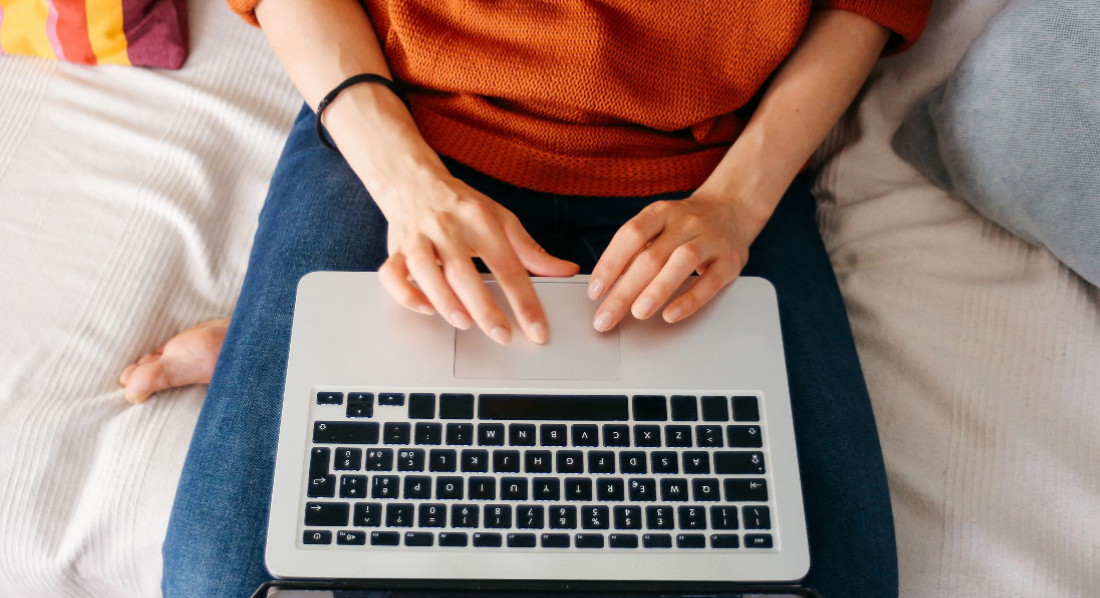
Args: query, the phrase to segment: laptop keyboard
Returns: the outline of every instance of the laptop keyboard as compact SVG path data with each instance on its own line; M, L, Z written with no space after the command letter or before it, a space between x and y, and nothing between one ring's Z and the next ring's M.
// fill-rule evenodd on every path
M311 407L311 433L301 528L302 546L337 547L484 550L766 550L776 548L774 503L770 494L764 428L759 394L645 392L585 394L438 392L403 389L359 389L315 392Z

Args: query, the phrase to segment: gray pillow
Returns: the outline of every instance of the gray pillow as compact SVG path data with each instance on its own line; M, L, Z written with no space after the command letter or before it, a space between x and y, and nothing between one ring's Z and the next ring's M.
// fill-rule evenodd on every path
M1013 0L995 17L971 47L950 79L926 98L909 114L892 141L896 151L941 187L972 205L977 211L1035 245L1043 247L1092 284L1100 287L1100 3L1093 0Z

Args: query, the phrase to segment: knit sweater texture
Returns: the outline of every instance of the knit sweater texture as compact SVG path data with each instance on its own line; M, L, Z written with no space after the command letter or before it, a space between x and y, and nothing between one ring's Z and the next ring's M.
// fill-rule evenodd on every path
M915 42L923 29L931 0L691 0L687 1L589 0L451 0L445 1L367 0L363 1L395 78L405 86L415 122L427 143L438 152L512 185L556 194L596 196L644 196L697 188L711 173L747 123L754 100L770 76L795 47L813 10L827 8L848 10L865 16L895 32L886 51L900 51ZM229 0L231 7L253 23L256 0Z

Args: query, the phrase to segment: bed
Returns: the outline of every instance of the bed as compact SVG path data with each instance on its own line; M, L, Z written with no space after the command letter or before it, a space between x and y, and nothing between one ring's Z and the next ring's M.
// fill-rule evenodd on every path
M20 56L0 56L0 275L0 434L0 596L150 597L159 595L160 553L174 490L203 395L201 387L172 391L139 406L126 405L115 380L123 366L185 327L232 311L267 182L300 101L257 31L243 24L218 0L191 1L191 55L181 71L79 66ZM841 283L879 422L896 518L903 597L1088 596L1100 594L1100 361L1100 294L1044 251L1022 242L930 183L892 151L890 139L909 108L948 75L1003 0L946 0L937 3L924 38L911 52L881 61L859 103L837 127L817 156L821 226Z

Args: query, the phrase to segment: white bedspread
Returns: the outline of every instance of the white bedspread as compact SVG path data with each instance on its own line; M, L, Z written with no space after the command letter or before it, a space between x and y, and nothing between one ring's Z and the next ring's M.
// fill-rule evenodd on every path
M202 396L201 388L172 392L139 406L125 405L114 379L125 364L192 323L229 313L236 298L259 208L283 138L300 101L257 32L242 24L219 0L191 1L193 53L183 71L167 72L111 67L90 69L24 57L0 56L0 357L0 597L158 597L160 548L179 471ZM882 62L858 112L843 122L822 152L822 224L845 294L879 422L893 492L904 597L1100 596L1100 409L1100 296L1043 252L1023 244L934 188L894 155L887 142L909 105L945 78L1002 0L941 0L925 39L909 53Z

